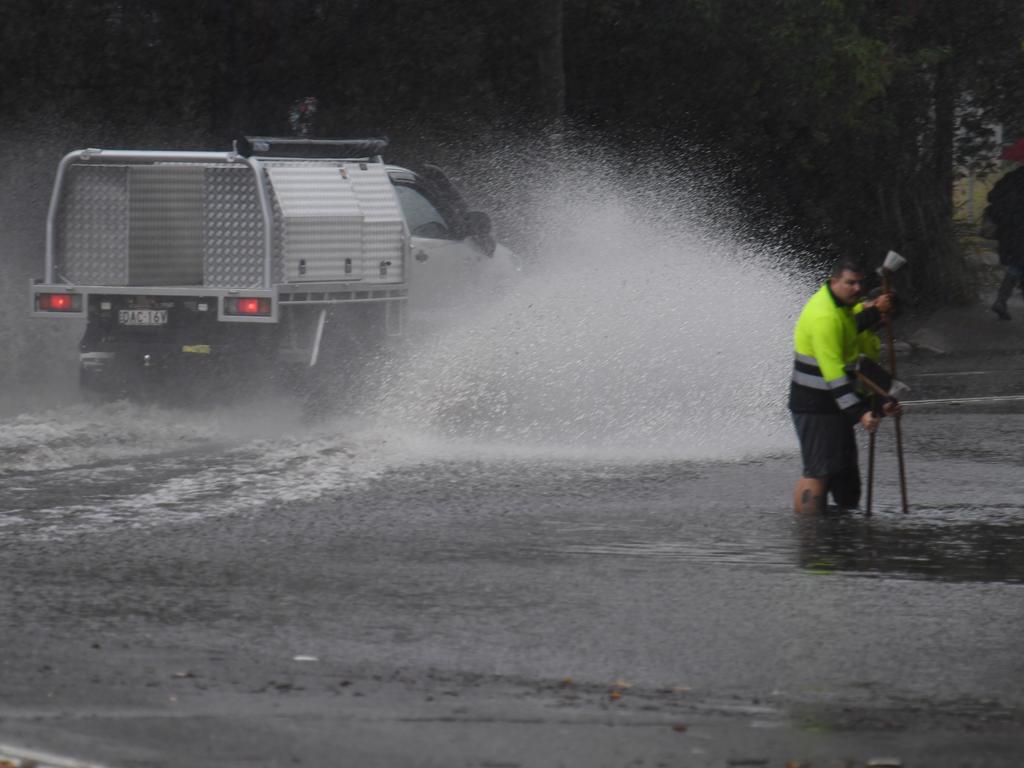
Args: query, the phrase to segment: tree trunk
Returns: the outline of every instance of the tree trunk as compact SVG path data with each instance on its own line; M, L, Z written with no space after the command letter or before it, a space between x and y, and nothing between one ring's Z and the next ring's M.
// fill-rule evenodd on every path
M957 86L953 61L948 59L936 67L934 90L934 128L933 165L936 190L940 196L940 214L952 215L955 115L956 94Z

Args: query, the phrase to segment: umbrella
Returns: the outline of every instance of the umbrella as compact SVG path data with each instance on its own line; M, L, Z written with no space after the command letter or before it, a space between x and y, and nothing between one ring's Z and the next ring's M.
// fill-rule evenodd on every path
M1024 139L1021 139L1003 150L1000 156L1001 159L1010 160L1019 163L1024 164Z

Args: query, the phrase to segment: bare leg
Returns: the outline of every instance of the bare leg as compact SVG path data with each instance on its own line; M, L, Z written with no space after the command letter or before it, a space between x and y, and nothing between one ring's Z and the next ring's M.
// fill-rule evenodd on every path
M827 483L826 479L802 477L797 483L794 492L794 512L798 514L816 514L824 512L826 504Z

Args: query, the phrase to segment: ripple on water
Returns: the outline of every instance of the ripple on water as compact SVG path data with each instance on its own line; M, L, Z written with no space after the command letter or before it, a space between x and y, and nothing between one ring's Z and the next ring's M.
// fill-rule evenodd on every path
M729 568L744 567L758 572L798 568L812 573L854 577L1024 583L1024 561L1018 556L1024 549L1024 521L1011 505L982 506L948 504L940 508L913 507L909 515L886 510L869 517L856 513L796 519L784 515L762 516L719 528L697 525L651 531L652 538L640 538L627 528L562 528L548 547L552 551L569 556L677 562Z
M1009 505L946 504L940 507L912 505L909 514L893 511L891 507L868 518L863 514L798 521L799 559L803 567L816 572L844 573L859 576L961 581L1024 583L1024 563L1018 555L1024 550L1024 523L1017 510Z

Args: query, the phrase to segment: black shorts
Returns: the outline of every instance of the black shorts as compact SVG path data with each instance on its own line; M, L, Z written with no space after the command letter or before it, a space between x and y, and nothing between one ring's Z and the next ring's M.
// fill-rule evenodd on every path
M793 412L792 416L800 444L803 464L803 477L825 479L857 472L858 456L853 424L848 416L842 413L799 413Z

